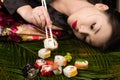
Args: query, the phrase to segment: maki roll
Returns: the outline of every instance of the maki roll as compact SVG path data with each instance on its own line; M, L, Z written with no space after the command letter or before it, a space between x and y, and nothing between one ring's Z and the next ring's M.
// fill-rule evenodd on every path
M58 75L62 73L62 67L57 65L57 63L55 63L51 60L47 60L46 63L46 65L51 65L53 69L53 73L56 75Z
M58 48L58 44L56 40L52 38L48 38L44 40L44 47L47 49L53 50Z
M70 66L66 66L63 70L64 75L69 78L72 77L76 76L78 74L77 69L75 66L69 65Z
M34 62L36 63L34 64L36 68L41 69L44 64L45 66L46 62L44 59L38 59Z
M66 58L60 55L56 55L54 59L54 62L58 64L60 66L66 66L67 64L67 62Z
M23 76L30 79L33 78L35 78L39 73L39 69L38 69L32 64L27 64L27 66L26 64L22 70Z
M79 69L87 69L88 67L88 61L83 59L77 59L74 64L74 66L75 66Z
M54 69L53 72L55 75L59 75L62 74L62 67L60 66L57 67L59 68Z
M51 51L49 49L43 48L38 51L38 56L43 59L47 58L51 56Z
M53 69L51 65L43 65L41 71L41 75L44 76L51 76L53 73Z
M46 65L50 65L54 68L52 69L57 69L58 67L57 63L53 63L55 62L51 60L46 60Z

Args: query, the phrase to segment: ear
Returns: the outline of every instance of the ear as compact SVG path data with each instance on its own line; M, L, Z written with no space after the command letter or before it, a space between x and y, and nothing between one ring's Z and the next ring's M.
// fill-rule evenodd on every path
M109 9L110 8L106 5L101 3L97 3L96 5L95 3L95 7L100 10L103 11L105 11Z

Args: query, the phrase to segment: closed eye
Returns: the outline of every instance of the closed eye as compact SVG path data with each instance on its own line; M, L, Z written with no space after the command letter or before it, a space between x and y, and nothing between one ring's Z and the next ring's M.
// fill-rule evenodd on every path
M83 34L83 39L82 40L86 41L88 34Z
M83 37L83 41L87 42L88 44L92 45L92 42L90 36L87 34L86 33Z
M85 42L87 37L85 36L84 36L83 39Z

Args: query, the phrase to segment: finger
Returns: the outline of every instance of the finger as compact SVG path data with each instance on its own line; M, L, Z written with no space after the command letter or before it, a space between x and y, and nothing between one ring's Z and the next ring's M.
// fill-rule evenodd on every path
M46 24L46 21L44 15L45 14L42 14L39 16L41 21L41 25L43 28Z
M34 16L32 16L30 23L34 24L34 25L38 26L38 24Z
M40 16L42 15L36 14L32 15L34 16L34 21L35 25L42 27L42 24Z
M35 22L36 25L42 27L41 17L43 14L43 12L42 12L40 7L37 7L33 9L32 14L34 18Z
M42 9L46 22L46 23L48 27L52 27L52 22L49 15L47 10L43 7Z

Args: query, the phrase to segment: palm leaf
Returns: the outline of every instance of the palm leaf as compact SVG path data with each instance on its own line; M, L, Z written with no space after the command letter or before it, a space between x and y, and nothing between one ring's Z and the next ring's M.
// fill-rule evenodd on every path
M105 53L98 51L100 50L94 49L81 41L79 41L76 39L70 39L68 40L60 40L58 41L59 45L59 47L57 50L53 51L52 50L52 55L49 59L53 60L55 55L59 54L65 56L67 52L71 53L71 54L73 58L71 62L67 64L71 64L74 65L74 63L77 58L81 58L85 59L89 61L89 68L86 70L78 70L78 74L79 73L76 77L70 78L65 77L63 74L58 76L54 76L54 75L48 78L48 77L39 76L31 80L34 80L71 80L91 80L95 79L100 80L115 80L119 79L120 75L120 54L119 50L113 52ZM22 76L22 74L21 70L25 64L26 65L28 63L32 63L38 58L37 53L37 51L41 48L43 48L43 42L41 41L37 41L39 42L23 42L19 43L13 42L0 42L0 79L3 80L28 80Z

